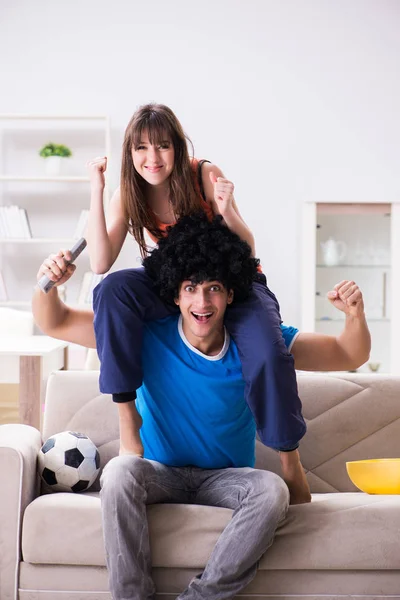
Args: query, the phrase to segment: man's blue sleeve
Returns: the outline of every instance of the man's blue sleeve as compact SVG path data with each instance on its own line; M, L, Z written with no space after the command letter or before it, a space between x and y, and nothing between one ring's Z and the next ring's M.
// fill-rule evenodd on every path
M283 337L286 345L290 353L290 351L294 341L300 331L296 328L291 326L287 326L283 324L281 324L281 328Z

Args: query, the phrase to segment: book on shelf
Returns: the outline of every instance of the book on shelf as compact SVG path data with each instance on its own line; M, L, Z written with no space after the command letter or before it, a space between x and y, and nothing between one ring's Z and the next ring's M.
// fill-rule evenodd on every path
M11 226L11 238L21 238L25 237L22 225L22 221L20 217L20 210L18 206L12 205L8 207L9 222Z
M2 238L25 239L32 238L32 235L28 217L26 210L14 205L8 206L0 206L0 237Z
M84 273L78 297L78 304L92 304L92 299L93 291L96 286L104 278L104 274L96 274L90 271Z
M7 291L2 273L0 270L0 301L2 301L3 302L8 300L8 296Z
M87 228L89 214L89 210L84 208L81 212L80 216L77 223L74 235L74 239L80 239L81 237L85 237L86 228Z
M25 238L32 238L32 233L28 216L27 211L24 209L20 209L20 216L22 223Z
M7 237L6 223L5 220L4 214L3 207L0 207L0 237L3 238Z

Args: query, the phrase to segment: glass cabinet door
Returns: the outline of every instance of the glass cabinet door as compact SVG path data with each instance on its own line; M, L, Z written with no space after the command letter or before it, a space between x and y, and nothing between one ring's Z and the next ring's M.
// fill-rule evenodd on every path
M339 335L343 328L345 315L334 307L325 296L335 285L343 280L352 280L357 283L363 294L366 315L372 338L372 346L370 360L357 370L361 372L390 372L391 303L391 260L391 204L334 204L322 203L316 205L315 292L315 331L332 335Z

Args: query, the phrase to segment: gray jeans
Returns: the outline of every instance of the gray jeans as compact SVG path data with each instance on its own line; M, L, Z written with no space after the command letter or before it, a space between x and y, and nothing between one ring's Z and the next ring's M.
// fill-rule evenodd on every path
M193 579L187 589L179 596L179 600L223 600L232 598L250 582L255 576L259 559L272 543L277 526L285 518L289 502L288 488L280 477L271 472L248 468L231 468L210 470L193 467L169 467L157 462L133 456L121 456L113 459L107 464L101 478L101 496L103 525L110 590L114 600L149 600L154 597L155 587L151 577L151 560L146 505L158 503L185 503L223 507L234 510L232 518L220 536L201 576Z

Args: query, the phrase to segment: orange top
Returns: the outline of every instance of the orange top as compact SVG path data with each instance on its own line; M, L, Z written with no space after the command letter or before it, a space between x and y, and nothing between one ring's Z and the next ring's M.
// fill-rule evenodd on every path
M198 191L199 204L199 208L203 209L209 219L212 220L214 214L211 205L205 201L201 194L199 182L197 176L198 163L199 163L198 159L192 157L191 161L191 165L194 183L197 193ZM163 233L165 236L167 228L173 226L174 223L167 224L163 223L153 212L154 220L156 225ZM158 239L149 232L147 231L150 238L156 243L158 242Z
M214 213L211 205L205 201L201 193L200 187L198 179L198 168L199 160L193 157L191 160L191 165L193 176L194 183L197 193L198 191L199 204L199 208L202 208L205 212L210 222L214 216ZM153 213L155 223L165 237L167 228L173 226L175 223L165 224ZM146 230L149 236L154 243L158 243L158 239ZM262 269L261 265L258 265L257 270L258 272L262 273Z

